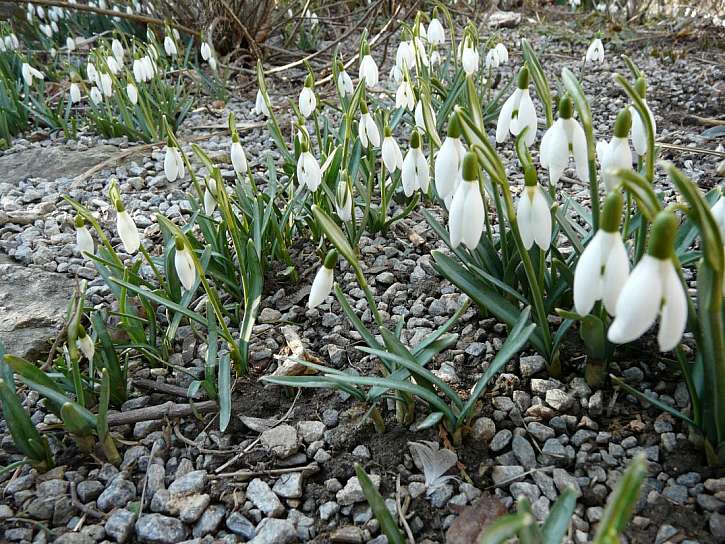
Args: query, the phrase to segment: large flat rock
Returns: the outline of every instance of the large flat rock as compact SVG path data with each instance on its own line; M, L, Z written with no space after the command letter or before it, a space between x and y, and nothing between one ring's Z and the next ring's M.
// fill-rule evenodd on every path
M6 352L32 360L44 356L50 349L49 341L55 338L64 321L66 312L74 287L74 280L67 275L48 272L15 264L5 264L0 261L0 339L5 344Z
M120 148L110 145L99 145L90 149L81 151L73 150L62 147L34 147L0 157L0 182L15 183L28 178L42 178L52 181L59 177L74 178L117 153Z

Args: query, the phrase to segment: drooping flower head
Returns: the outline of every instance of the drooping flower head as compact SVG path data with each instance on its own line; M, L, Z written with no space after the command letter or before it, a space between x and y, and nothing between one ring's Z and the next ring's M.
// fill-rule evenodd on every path
M587 50L585 58L585 64L596 63L602 63L604 59L604 47L601 38L597 38L592 41Z
M590 313L596 301L602 300L606 311L611 315L615 315L620 293L629 275L629 258L619 230L623 205L623 199L620 191L611 191L605 200L602 211L600 228L591 239L580 256L575 270L573 292L575 309L578 314L583 316Z
M125 250L129 255L133 255L140 248L140 238L137 226L123 204L118 187L115 181L111 185L109 192L110 199L115 207L117 214L117 231Z
M525 189L518 202L517 211L517 223L523 246L528 250L535 244L543 251L548 251L551 241L552 220L548 202L541 188L537 182L536 171L533 166L526 169L525 174Z
M176 273L184 289L189 292L193 287L196 281L196 268L190 248L187 241L181 236L175 237L175 256L174 260Z
M336 212L338 216L342 221L347 222L352 219L353 206L352 191L352 185L347 172L343 172L336 191L335 206Z
M77 346L83 354L87 359L89 361L93 361L94 356L95 352L95 346L93 341L83 325L79 324L78 327L77 336L76 343L77 341Z
M337 260L337 251L333 248L327 254L322 265L316 274L311 287L308 303L308 308L312 309L323 303L332 290L334 282L334 270Z
M461 54L461 61L463 69L467 76L471 76L478 71L479 65L479 53L475 42L469 32L464 39Z
M82 257L86 257L86 254L90 255L94 255L94 242L92 236L87 227L85 221L82 216L77 215L74 222L76 230L76 247Z
M337 83L338 91L342 97L351 96L354 91L354 86L351 78L346 71L342 62L338 61L337 65L338 73Z
M542 167L549 171L550 183L553 185L557 183L569 163L570 156L573 156L575 162L577 175L581 181L588 180L588 161L586 137L583 128L573 117L573 109L570 97L565 94L560 101L557 121L547 130L542 138L540 150L540 159Z
M629 145L629 134L632 122L632 117L629 108L624 108L618 115L614 127L614 134L612 138L608 143L602 142L598 143L597 148L597 153L600 159L602 174L602 179L606 187L607 191L613 191L619 186L619 179L615 172L622 169L631 169L633 161L631 151Z
M370 53L369 45L365 41L361 47L361 58L359 66L359 79L365 82L365 86L369 89L377 85L379 80L379 74L378 67Z
M645 123L638 111L634 106L630 106L632 117L632 121L631 140L636 153L640 156L644 155L647 151L648 137ZM644 77L639 77L636 82L635 89L642 100L645 106L653 131L653 137L656 137L656 123L655 118L646 100L647 85Z
M427 37L429 42L433 45L441 45L445 43L445 32L443 26L438 18L438 11L436 6L433 11L432 18L429 24L427 32Z
M298 103L300 111L305 118L309 118L315 110L317 103L314 91L314 80L312 74L308 74L305 79L304 86L299 96Z
M453 113L449 121L447 134L435 159L434 172L435 184L436 190L440 198L449 206L454 193L461 181L461 169L465 153L465 149L461 140L462 131L459 117L457 113Z
M380 147L380 135L379 130L371 114L369 113L367 104L365 100L361 98L360 105L361 116L358 125L358 134L363 148L367 149L368 145L375 147Z
M666 210L659 213L653 222L647 254L637 264L623 287L616 305L615 318L608 331L608 340L617 344L633 341L641 336L653 325L659 315L660 318L659 329L657 337L660 351L669 351L677 347L684 332L687 321L687 296L674 264L673 259L678 220L672 212Z
M449 220L449 230L451 246L455 249L462 242L468 249L473 250L477 247L483 232L484 224L484 208L483 201L479 186L479 169L476 154L468 151L463 157L462 174L463 181L457 187L450 207Z
M404 158L402 168L402 183L405 195L409 197L419 188L423 193L427 193L429 185L429 172L428 163L424 154L423 154L420 135L417 130L413 130L410 142L410 147Z
M403 163L403 156L398 143L392 135L392 131L390 127L386 125L384 131L384 136L382 144L382 160L387 170L392 173L397 169L402 169Z
M297 175L299 183L306 186L310 192L315 192L321 183L322 179L322 172L318 161L310 151L309 137L303 129L301 141L301 152L297 164Z
M499 114L496 131L496 142L501 143L506 141L510 134L516 136L528 127L524 140L528 147L536 140L537 118L535 108L529 93L529 71L525 65L520 71L517 80L517 88L503 105Z

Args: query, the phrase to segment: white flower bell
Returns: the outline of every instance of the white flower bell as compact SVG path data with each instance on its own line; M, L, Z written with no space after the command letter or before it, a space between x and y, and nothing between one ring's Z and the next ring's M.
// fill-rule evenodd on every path
M206 42L202 42L200 49L201 55L203 60L208 62L212 55L212 53L210 45Z
M392 174L397 168L402 170L403 162L403 157L399 145L392 135L392 132L389 126L386 126L384 130L384 136L382 144L382 160L387 170Z
M164 40L164 48L166 53L168 57L173 57L178 55L178 51L175 43L171 36L166 36Z
M97 105L101 103L103 99L102 93L98 87L94 86L91 90L89 94L91 100L94 105Z
M167 145L164 161L164 172L167 178L170 182L183 178L185 174L185 167L183 159L179 149L171 145Z
M34 79L44 80L45 75L38 70L27 63L23 63L21 69L22 76L25 82L28 86L32 86Z
M634 106L630 106L632 118L632 125L631 136L632 144L637 155L642 156L646 154L648 141L646 127L644 122L636 108ZM653 136L655 136L657 131L655 118L646 101L646 80L641 76L637 81L635 87L639 95L643 100L653 131Z
M409 111L413 111L415 107L415 95L409 81L404 78L396 92L396 98L395 107L408 109Z
M353 203L351 186L347 180L347 175L343 175L338 185L336 193L335 206L336 212L339 218L344 222L351 221L352 217Z
M673 262L674 244L678 223L676 217L670 211L661 211L655 219L652 228L648 252L635 267L622 289L616 307L615 318L608 331L608 339L612 342L618 344L629 342L638 338L652 326L659 315L660 319L659 329L657 337L660 351L669 351L677 347L685 330L687 319L687 296Z
M81 101L81 91L79 85L76 83L71 83L70 88L70 99L73 104L75 104Z
M430 44L437 45L441 45L445 43L445 32L443 26L440 21L436 16L436 14L434 11L433 17L430 22L428 28L427 33L427 37Z
M111 45L111 49L114 57L119 66L124 66L124 53L125 55L124 49L121 43L118 39L113 39Z
M569 163L570 158L573 154L577 175L581 181L588 181L588 160L586 136L582 126L573 117L573 109L571 99L567 94L559 101L559 118L544 134L541 141L540 154L540 159L542 167L548 170L550 182L553 186L558 182Z
M613 138L607 143L603 142L599 142L597 146L597 153L599 157L602 172L601 175L607 191L614 191L619 185L619 179L616 175L616 172L621 169L632 169L633 160L628 138L632 121L632 117L628 107L619 112L615 122Z
M343 63L339 63L339 71L338 75L337 82L338 91L342 97L351 96L354 91L354 86L351 78L344 68L342 64Z
M414 130L411 137L410 147L403 161L402 170L402 183L405 195L409 197L419 188L423 193L427 193L429 184L429 169L427 160L421 148L421 139L418 132Z
M629 259L619 229L623 205L622 195L618 190L608 194L603 207L601 225L589 242L580 256L575 270L573 290L574 304L577 314L584 316L590 313L596 301L602 300L606 311L611 315L615 315L618 300L622 289L629 275Z
M82 257L86 257L86 254L90 255L94 255L95 249L93 238L86 225L85 222L81 216L77 216L75 221L76 235L76 247Z
M436 190L440 198L450 206L451 199L462 179L461 170L465 153L465 149L460 139L461 133L460 121L457 114L454 113L449 120L447 135L442 144L435 158L434 173L435 184Z
M479 63L479 54L470 36L466 36L461 54L461 62L465 73L470 76L478 71Z
M230 154L231 161L234 169L237 174L245 175L248 169L248 165L245 153L236 133L233 133Z
M187 242L181 237L177 237L175 241L175 255L174 262L177 275L184 289L189 292L193 287L196 281L196 268L192 254Z
M525 249L529 250L535 243L542 251L546 252L551 244L552 228L551 214L548 202L541 188L537 182L535 168L531 167L525 171L525 185L524 190L518 202L516 217L520 236Z
M308 303L308 308L313 309L323 302L328 297L332 290L334 282L334 269L337 259L337 253L334 249L329 251L322 265L316 274L311 287Z
M316 97L313 89L314 83L311 73L310 75L309 73L305 80L304 86L299 96L298 103L300 111L305 118L309 118L315 110L317 105Z
M298 159L297 166L297 175L299 183L305 185L310 192L316 192L322 180L322 172L318 161L309 150L309 142L305 139L302 144L303 148Z
M127 95L130 101L135 106L138 102L138 91L136 87L133 83L129 82L127 85L126 89Z
M523 67L519 73L517 81L517 88L503 105L499 114L496 131L496 142L501 143L506 142L510 134L517 136L528 126L524 139L525 143L528 147L536 140L537 118L535 108L529 93L529 73L527 67Z
M359 69L359 76L360 80L364 80L366 88L370 89L378 84L379 78L379 72L378 67L370 53L367 44L363 44L363 56L360 62Z
M260 88L257 92L255 104L254 111L257 115L263 115L267 117L270 117L270 112L261 90Z
M93 341L91 337L87 333L85 329L82 325L78 325L78 329L77 346L79 349L87 359L89 361L93 361L94 356L95 352L95 346Z
M499 63L501 65L507 64L509 59L508 51L504 44L499 42L495 47L496 52L497 51Z
M361 117L358 124L358 134L363 148L367 149L369 144L373 147L380 147L380 132L372 116L368 110L367 103L363 100L360 101Z
M592 63L602 63L604 60L604 48L602 40L597 38L592 41L587 50L585 58L585 63L589 64Z
M462 174L463 180L456 190L450 207L449 220L449 228L451 247L455 249L462 242L468 249L473 250L477 247L483 232L485 215L483 201L479 186L479 173L476 155L468 151L463 158Z
M133 219L123 206L120 200L116 202L117 216L117 230L123 244L126 252L131 255L135 253L140 248L140 239L138 230Z

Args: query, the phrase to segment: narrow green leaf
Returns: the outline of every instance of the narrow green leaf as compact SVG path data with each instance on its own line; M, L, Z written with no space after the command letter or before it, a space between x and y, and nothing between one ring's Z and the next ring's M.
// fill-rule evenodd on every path
M567 487L552 506L549 515L542 526L542 530L545 543L561 543L570 525L572 515L576 506L577 493L573 487Z
M381 530L391 544L404 544L405 540L380 493L376 490L371 480L360 465L356 463L355 468L357 477L366 499L372 511L380 525Z
M510 539L516 536L520 531L536 522L531 514L523 513L517 513L501 516L483 528L483 535L477 544L504 544Z

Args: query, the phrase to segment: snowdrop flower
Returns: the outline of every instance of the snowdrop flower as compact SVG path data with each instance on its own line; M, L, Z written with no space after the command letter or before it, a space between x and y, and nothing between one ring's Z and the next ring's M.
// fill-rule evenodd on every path
M134 59L132 67L134 78L137 83L141 83L146 81L146 70L145 65L143 59ZM90 73L89 78L90 80Z
M117 38L112 40L111 48L113 55L117 62L119 66L124 66L124 49L121 43Z
M417 130L414 130L411 136L410 147L403 161L402 170L402 183L405 195L409 198L419 188L423 193L427 193L429 184L429 169L427 160L421 148L421 139Z
M417 28L417 37L418 37L422 39L427 40L427 33L425 25L422 20L419 20Z
M633 146L637 155L642 156L647 152L647 144L648 144L646 127L644 122L636 108L630 105L630 109L632 116L632 124L631 137ZM656 136L656 122L654 116L647 103L646 98L646 80L641 76L637 81L635 87L639 95L643 101L653 129L653 135Z
M109 70L113 75L117 75L120 70L120 68L117 62L113 56L109 56L106 60L106 63Z
M623 200L620 191L612 191L607 197L603 207L601 225L580 256L575 272L573 290L575 308L578 314L584 316L590 313L596 301L602 300L606 311L611 315L615 315L619 295L629 275L629 259L619 229L623 205Z
M25 82L28 86L32 86L34 77L35 79L44 80L44 74L38 70L27 63L23 63L21 69L22 76Z
M496 142L501 143L506 142L510 134L517 136L526 128L528 128L524 138L527 146L531 145L536 138L537 122L536 112L529 91L529 73L527 67L523 67L518 74L517 88L502 106L498 119L496 131Z
M98 105L102 102L103 98L102 94L98 87L94 86L91 90L89 94L91 100L94 105Z
M421 38L415 36L411 44L411 48L415 55L420 58L420 60L425 67L429 66L429 61L425 45ZM415 65L416 71L418 70L417 62Z
M425 118L424 119L423 101L419 100L416 105L414 115L416 127L422 131L426 131ZM433 125L431 128L435 131L436 116L432 106L428 105L427 108L430 115L433 121Z
M585 64L596 63L602 63L604 59L604 47L601 39L597 38L592 41L587 50L585 58Z
M437 65L441 63L441 57L438 51L434 50L431 54L430 58L430 62L431 66Z
M517 222L523 245L529 251L535 242L543 252L547 251L551 242L552 221L549 205L543 192L537 182L535 168L531 167L525 171L525 189L518 202L517 211Z
M335 206L336 212L338 216L343 222L349 222L352 218L352 209L353 205L352 198L352 189L347 179L347 175L343 175L338 185L336 193Z
M334 282L334 270L337 260L337 253L334 249L329 251L321 267L316 274L311 287L308 303L308 308L312 309L324 302L331 292Z
M668 211L662 211L656 217L653 224L647 253L638 263L624 285L616 305L615 318L610 327L607 336L610 341L617 344L629 342L638 338L651 327L659 315L660 319L659 329L657 337L660 351L670 351L678 345L686 327L687 317L687 297L672 260L678 223L674 214Z
M209 61L212 55L211 49L210 45L206 42L202 42L201 45L200 50L202 58L205 61Z
M81 91L79 85L76 83L71 83L70 88L70 99L73 104L77 103L81 101Z
M113 93L112 86L112 79L110 74L104 73L100 73L100 81L101 85L100 86L104 96L111 97Z
M92 236L87 227L84 220L81 216L76 216L75 222L76 234L76 248L84 258L86 253L90 255L94 255L94 242Z
M460 121L457 114L453 114L449 122L447 135L442 144L440 149L437 154L434 166L434 175L436 191L441 199L446 203L447 207L451 204L451 200L457 188L461 182L461 169L465 153L465 149L460 139L461 133Z
M719 198L710 210L716 222L719 227L721 235L724 243L725 241L725 195L721 194Z
M411 111L413 111L415 107L415 96L410 82L404 79L400 84L396 92L396 97L395 108L405 108Z
M168 144L166 150L164 161L164 171L165 175L170 182L183 178L185 174L185 167L183 158L178 148L170 144Z
M403 162L403 157L399 145L392 135L390 127L386 126L384 130L384 136L382 144L382 160L387 170L392 174L397 168L402 170Z
M148 81L152 80L155 75L157 71L156 65L153 59L149 55L145 55L141 60L144 74L144 80Z
M53 32L51 26L44 24L40 24L40 29L44 35L45 34L47 38L52 38Z
M140 239L138 230L133 219L125 209L119 198L115 203L115 205L117 212L117 230L126 252L131 255L135 253L140 248Z
M74 51L76 49L76 45L75 40L71 37L70 36L66 38L66 49L70 52Z
M359 69L359 78L365 81L365 85L368 89L377 85L379 80L379 74L378 67L369 51L369 47L366 42L363 46L363 56L360 62Z
M196 279L196 268L191 250L186 242L181 236L177 236L175 242L175 255L174 262L177 275L183 287L187 291L193 289Z
M99 81L99 77L98 72L95 66L92 62L88 62L86 67L87 77L90 82L98 85Z
M412 45L412 42L408 41L401 41L398 46L396 53L396 61L395 65L402 71L406 68L411 69L415 66L415 52Z
M133 83L129 82L127 85L126 89L127 95L130 101L133 105L136 105L138 101L138 91L136 87Z
M348 73L346 72L342 63L339 63L338 68L339 72L337 82L338 91L342 97L350 96L354 93L354 88L352 80Z
M464 71L469 76L477 72L479 65L479 54L470 36L466 36L461 55L461 60Z
M174 41L170 36L166 36L164 40L164 48L167 56L172 57L178 55L178 51L176 45Z
M314 82L311 74L308 74L305 80L303 88L299 96L298 103L300 111L305 118L309 118L315 110L317 104L315 94L313 88Z
M207 187L205 188L204 199L203 197L205 214L209 216L213 213L216 208L217 204L214 192L209 187L210 182L207 178ZM213 182L210 183L213 185Z
M212 70L212 71L216 72L217 70L217 61L215 57L213 55L209 60L209 65Z
M404 73L398 65L393 64L389 73L389 77L394 83L398 85L402 82L404 77Z
M237 174L245 175L248 170L248 165L246 155L236 133L232 134L232 141L230 153L231 161L234 169Z
M507 64L509 59L508 51L503 43L499 43L494 47L497 52L499 63L499 65Z
M309 149L309 144L306 138L302 145L303 149L298 159L297 166L297 175L299 183L305 185L310 192L315 192L321 183L322 179L322 173L317 159L312 154Z
M254 111L257 115L263 114L264 116L269 117L270 116L270 112L261 90L258 90L257 92L255 104Z
M463 180L457 187L450 207L449 220L449 228L451 247L455 249L462 242L468 249L473 250L477 247L483 232L484 224L484 208L483 201L479 187L479 173L476 155L468 151L463 157L462 174Z
M489 50L486 55L485 63L487 68L491 68L493 69L498 68L500 62L499 57L498 51L494 48Z
M427 36L429 43L436 45L441 45L445 43L445 32L443 26L440 21L437 17L437 14L434 9L433 17L430 22L428 27Z
M82 325L79 325L78 328L77 346L79 349L87 359L88 361L92 361L95 353L95 346L93 341L87 333L85 329Z
M607 143L603 142L599 142L597 146L597 152L601 164L602 174L602 178L605 184L607 191L613 191L619 186L619 179L616 175L616 172L621 169L632 169L632 154L629 145L628 137L632 121L632 115L627 107L619 113L615 122L613 138Z
M372 116L369 112L365 100L361 100L360 103L361 117L358 124L358 134L363 148L367 149L369 143L373 147L380 147L380 135L379 130Z
M550 184L555 185L559 180L564 170L569 164L570 155L573 155L576 167L577 174L580 180L584 181L588 180L588 161L586 137L584 131L579 122L572 117L573 109L571 100L568 95L564 95L559 103L558 119L544 134L541 141L540 154L541 166L549 171Z

